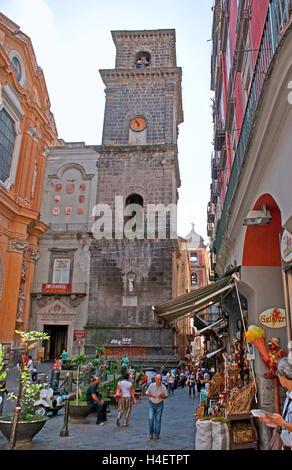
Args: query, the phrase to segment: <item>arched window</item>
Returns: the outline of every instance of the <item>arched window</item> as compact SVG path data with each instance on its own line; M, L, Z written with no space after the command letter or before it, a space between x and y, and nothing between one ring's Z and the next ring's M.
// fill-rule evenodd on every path
M143 206L144 202L142 196L136 193L130 195L126 198L124 214L125 214L124 221L124 233L126 237L130 239L137 238L143 239L144 235L144 211Z
M149 68L151 64L151 55L149 52L143 51L141 51L136 54L136 58L135 62L136 68L140 68L144 69L145 68Z
M137 204L143 207L143 203L144 203L142 196L141 196L138 194L132 194L127 197L125 205L127 206L131 204Z

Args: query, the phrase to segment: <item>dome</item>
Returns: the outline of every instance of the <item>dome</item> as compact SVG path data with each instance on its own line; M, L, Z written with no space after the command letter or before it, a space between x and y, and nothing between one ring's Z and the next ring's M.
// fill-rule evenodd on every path
M196 232L194 228L194 223L192 223L192 229L191 231L185 238L187 242L187 245L188 249L202 248L206 248L206 246L204 244L204 239L197 233Z

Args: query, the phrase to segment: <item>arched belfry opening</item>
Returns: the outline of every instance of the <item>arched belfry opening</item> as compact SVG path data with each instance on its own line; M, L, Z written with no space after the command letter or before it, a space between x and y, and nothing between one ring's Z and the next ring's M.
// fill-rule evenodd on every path
M143 197L141 195L137 194L132 194L127 197L125 202L125 206L127 206L131 204L136 204L141 206L142 208L144 204Z
M138 68L142 69L149 68L151 65L151 55L149 52L145 51L140 51L136 54L135 63L135 67Z

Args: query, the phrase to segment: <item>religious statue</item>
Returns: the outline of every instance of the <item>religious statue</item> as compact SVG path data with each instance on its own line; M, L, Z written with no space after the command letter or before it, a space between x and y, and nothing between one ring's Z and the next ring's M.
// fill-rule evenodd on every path
M128 276L128 289L131 294L134 290L134 285L135 277L136 277L134 273L129 273Z

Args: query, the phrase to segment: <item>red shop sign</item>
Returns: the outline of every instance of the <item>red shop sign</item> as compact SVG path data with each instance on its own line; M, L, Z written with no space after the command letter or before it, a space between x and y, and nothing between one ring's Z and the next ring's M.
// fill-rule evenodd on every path
M73 339L76 340L84 339L85 337L85 330L74 330L74 334Z

